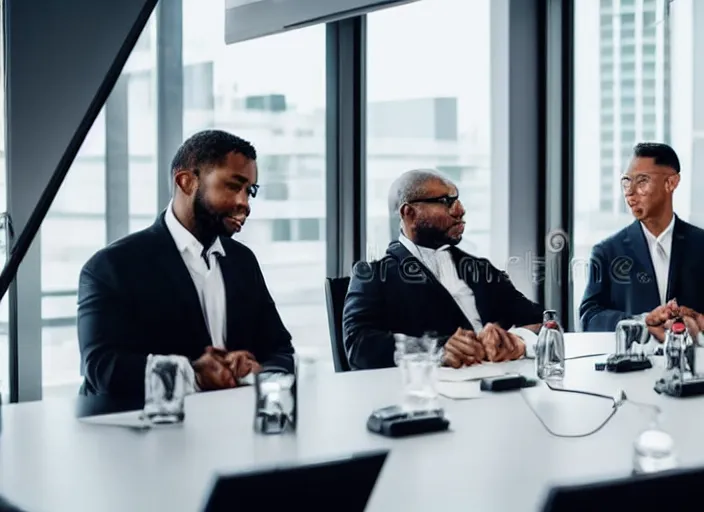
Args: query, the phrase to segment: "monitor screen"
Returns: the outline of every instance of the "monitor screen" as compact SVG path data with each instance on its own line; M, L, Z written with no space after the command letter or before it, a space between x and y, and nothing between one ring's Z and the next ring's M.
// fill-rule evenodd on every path
M542 512L560 512L591 511L596 510L600 512L634 510L641 512L649 510L674 510L681 508L701 507L701 500L698 486L704 481L704 467L703 468L676 470L629 477L588 484L557 486L550 491Z
M367 503L388 455L388 451L373 451L352 454L335 458L288 465L262 468L226 475L218 475L208 496L203 512L214 512L238 510L260 511L265 510L307 510L363 511Z

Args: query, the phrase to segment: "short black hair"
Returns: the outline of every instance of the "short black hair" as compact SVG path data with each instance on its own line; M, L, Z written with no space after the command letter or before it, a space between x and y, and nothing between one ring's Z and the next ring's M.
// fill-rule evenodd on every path
M676 153L672 147L664 143L648 142L637 143L633 151L634 157L645 158L653 158L656 165L669 167L678 173L680 172L680 162Z
M240 153L250 160L256 160L256 151L251 143L233 134L220 130L205 130L197 133L188 138L178 149L172 161L171 167L172 175L182 169L196 168L221 164L230 152Z

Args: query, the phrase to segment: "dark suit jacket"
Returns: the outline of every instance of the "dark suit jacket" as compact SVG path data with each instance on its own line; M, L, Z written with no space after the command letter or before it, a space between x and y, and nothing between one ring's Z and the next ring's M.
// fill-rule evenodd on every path
M194 360L201 356L211 341L194 284L187 268L165 223L163 212L151 227L128 236L99 251L84 266L80 275L78 295L78 336L84 380L80 393L90 395L106 395L143 400L146 360L148 354L178 354ZM283 325L266 285L258 263L252 251L240 243L224 236L221 240L226 255L219 260L224 280L227 305L227 350L250 350L261 365L278 366L292 371L294 353L289 333Z
M393 366L395 346L394 333L421 336L432 331L444 342L459 328L472 329L470 323L451 295L434 276L399 242L391 242L383 259L370 263L362 262L355 265L345 303L343 315L344 341L351 369L383 368ZM498 270L487 260L471 256L456 248L450 248L459 275L473 291L478 312L483 323L496 322L505 328L541 323L543 309L516 290L505 273Z
M595 246L592 252L587 286L580 307L581 326L584 331L613 331L620 320L651 311L661 303L653 265L644 232L639 221L635 222ZM667 300L676 298L679 304L704 313L704 273L700 262L704 251L704 231L683 221L676 217L673 231Z

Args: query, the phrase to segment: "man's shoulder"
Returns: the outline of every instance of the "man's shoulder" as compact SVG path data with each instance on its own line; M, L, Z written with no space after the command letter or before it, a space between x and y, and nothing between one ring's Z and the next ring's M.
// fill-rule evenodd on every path
M245 259L255 262L258 260L253 250L241 242L228 237L222 237L221 241L227 257L234 257L240 260Z
M132 233L113 242L96 252L84 265L84 269L99 269L107 264L114 265L118 265L122 263L129 264L142 260L151 252L156 240L156 234L153 226L151 226L136 232Z
M680 220L682 227L682 231L686 236L699 243L704 244L704 229L700 228L699 227L681 220Z
M638 227L636 223L631 223L620 230L605 238L596 244L594 246L593 250L597 251L602 250L607 250L619 247L623 245L625 239L629 238L633 233L634 227Z

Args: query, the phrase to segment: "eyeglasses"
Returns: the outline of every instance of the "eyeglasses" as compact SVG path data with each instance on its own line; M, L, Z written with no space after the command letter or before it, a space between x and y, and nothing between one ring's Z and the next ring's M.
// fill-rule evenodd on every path
M621 186L624 192L628 192L630 190L631 186L635 186L635 190L639 192L644 192L647 188L652 182L652 175L664 175L668 177L673 174L661 173L653 173L651 174L639 174L633 177L626 175L622 176L620 180Z
M254 198L257 196L260 186L259 184L251 184L246 187L246 191L249 197ZM196 168L192 170L194 171L193 172L196 176L200 178L200 169ZM238 189L238 191L241 190L241 185ZM238 185L234 185L235 187Z
M458 195L443 195L443 196L427 198L423 198L406 201L410 204L415 203L422 203L441 204L445 206L449 209L458 201L459 197Z

